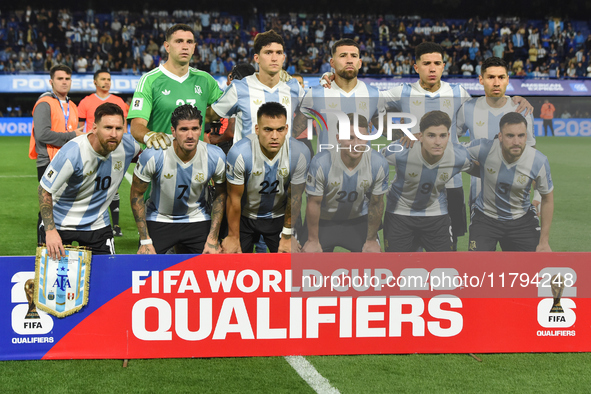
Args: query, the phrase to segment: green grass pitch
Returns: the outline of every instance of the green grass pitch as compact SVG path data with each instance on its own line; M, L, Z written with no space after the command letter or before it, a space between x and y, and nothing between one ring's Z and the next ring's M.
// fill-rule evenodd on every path
M538 392L588 392L591 385L591 353L566 353L562 354L492 354L478 355L483 361L478 362L468 355L391 355L369 356L321 356L307 357L314 367L340 392L505 392L509 391ZM130 360L128 368L121 368L122 360L9 361L0 363L0 391L5 392L101 392L314 392L282 358L241 358ZM536 146L549 157L555 189L555 208L550 241L553 251L591 251L589 224L591 206L588 199L591 193L591 138L559 137L539 137ZM34 255L38 204L35 162L27 158L28 137L2 137L0 141L0 255ZM129 182L123 181L121 188L121 225L124 236L115 240L118 254L134 254L137 250L137 232L129 206ZM467 236L459 241L459 250L467 250Z

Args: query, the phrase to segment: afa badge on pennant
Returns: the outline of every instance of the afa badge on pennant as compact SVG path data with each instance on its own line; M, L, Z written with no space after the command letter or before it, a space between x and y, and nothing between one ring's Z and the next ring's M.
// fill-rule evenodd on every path
M38 247L36 255L34 302L39 309L60 318L70 315L78 311L87 304L88 298L91 255L90 251L83 247L65 246L65 256L56 261L48 255L46 247Z

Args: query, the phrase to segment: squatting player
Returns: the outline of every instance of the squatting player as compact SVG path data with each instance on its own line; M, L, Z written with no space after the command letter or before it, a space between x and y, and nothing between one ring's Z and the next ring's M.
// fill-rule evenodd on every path
M414 252L421 246L427 251L451 251L453 247L451 235L451 220L448 214L448 204L444 185L458 173L471 170L474 166L465 147L450 142L451 119L444 111L431 111L424 115L419 122L419 141L409 149L401 149L399 144L394 143L381 150L390 165L395 165L396 175L387 194L387 203L384 221L384 229L385 251L390 252Z
M228 188L227 213L229 233L222 243L223 253L252 252L254 244L263 236L265 242L271 252L291 252L292 219L297 219L301 205L301 197L305 184L307 168L310 160L310 153L307 147L293 138L288 138L287 112L284 106L275 102L269 102L260 106L257 113L257 123L254 134L249 135L242 139L231 148L228 154L226 170Z
M135 168L130 194L131 204L140 237L140 246L137 254L162 254L177 244L184 246L189 253L220 253L218 237L226 200L225 169L225 155L219 147L199 141L202 125L202 116L199 110L191 105L186 104L176 108L171 115L171 132L174 139L172 145L173 149L148 149L143 151ZM210 212L206 203L207 184L213 179L216 193ZM150 198L144 203L144 194L151 182Z
M355 135L353 123L353 114L349 114L350 126L350 138L342 140L337 136L338 148L323 150L312 159L308 173L306 184L307 201L306 216L308 231L308 238L302 249L303 252L332 252L337 245L353 252L380 252L381 248L378 242L377 233L381 224L384 208L384 194L388 191L389 165L382 155L370 147L366 142ZM368 135L368 121L359 115L358 125L359 133Z
M497 140L481 139L473 141L468 149L472 158L480 163L479 175L482 179L482 189L476 200L470 228L469 251L494 251L498 241L503 251L551 251L549 244L549 235L553 214L553 186L548 159L544 154L527 145L527 121L520 113L510 112L501 118L499 126L500 132ZM533 182L541 195L542 201L541 215L542 219L541 227L533 206L530 202L530 191Z
M49 165L41 179L39 189L39 200L41 215L45 226L47 253L54 258L65 255L63 243L69 244L76 241L82 246L90 247L93 254L114 254L114 240L107 210L133 158L138 154L140 147L130 134L124 133L124 117L122 109L116 104L106 103L99 106L94 114L95 120L92 132L75 138L63 146Z

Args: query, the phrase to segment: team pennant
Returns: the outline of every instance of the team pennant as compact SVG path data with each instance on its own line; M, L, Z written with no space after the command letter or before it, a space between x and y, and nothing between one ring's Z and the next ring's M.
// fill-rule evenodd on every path
M56 261L48 255L46 247L38 247L36 255L35 280L34 302L38 308L59 318L67 316L79 311L88 301L91 252L84 247L65 246L65 256Z

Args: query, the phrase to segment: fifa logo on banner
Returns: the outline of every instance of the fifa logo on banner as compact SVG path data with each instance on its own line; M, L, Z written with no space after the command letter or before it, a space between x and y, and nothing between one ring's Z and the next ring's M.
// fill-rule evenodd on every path
M13 275L11 282L14 283L11 292L11 302L16 304L13 309L11 318L12 328L15 333L22 335L38 335L47 334L52 331L54 324L53 318L49 315L41 310L37 310L33 297L35 284L34 281L35 272L18 272Z
M573 326L576 321L576 304L574 300L566 297L576 297L576 292L577 288L574 285L576 281L576 273L573 269L564 267L548 267L539 272L540 282L538 289L538 296L546 297L538 302L537 315L538 323L545 328L567 328Z
M409 113L387 112L389 113L381 112L379 118L377 127L377 132L367 135L360 132L359 127L359 114L355 113L353 117L353 129L356 137L361 140L372 141L381 137L384 133L384 128L386 132L386 138L391 141L393 140L393 130L400 130L410 139L416 141L417 139L410 131L413 127L417 125L417 119L415 115ZM351 123L347 114L339 110L333 109L323 109L319 112L311 108L302 108L302 113L308 118L307 123L307 138L311 141L313 137L312 133L314 120L322 132L328 132L328 127L327 122L320 112L330 115L336 116L338 124L338 135L340 140L350 140L350 135ZM410 119L410 122L400 123L394 123L392 118ZM387 114L387 120L384 126L383 114Z

